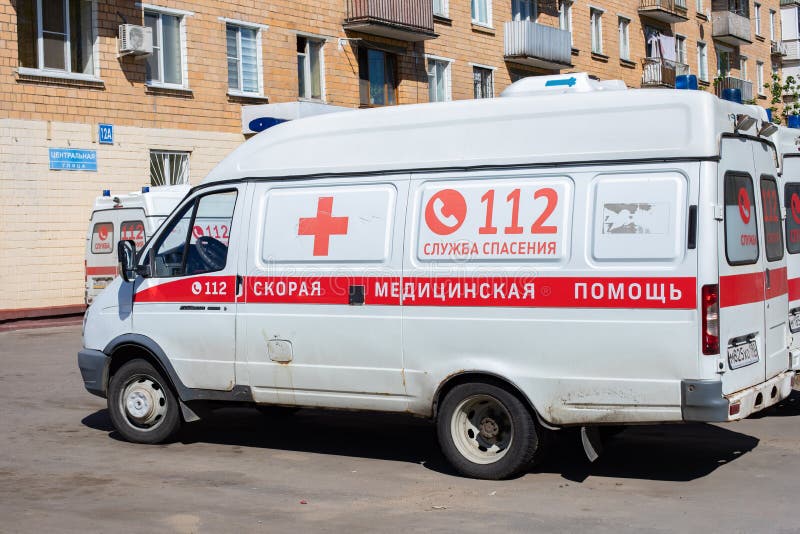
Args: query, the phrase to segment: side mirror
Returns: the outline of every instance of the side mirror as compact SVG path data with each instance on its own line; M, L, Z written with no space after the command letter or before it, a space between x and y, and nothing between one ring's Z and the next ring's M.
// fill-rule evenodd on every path
M136 250L134 242L131 240L118 241L117 250L120 274L126 282L132 281L136 276L135 262L136 256Z

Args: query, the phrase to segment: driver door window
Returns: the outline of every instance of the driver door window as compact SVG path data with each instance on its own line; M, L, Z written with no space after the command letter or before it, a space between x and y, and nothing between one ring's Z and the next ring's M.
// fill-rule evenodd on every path
M234 209L237 195L236 191L226 191L202 196L186 206L181 214L173 220L169 229L165 231L156 246L153 261L153 276L159 278L203 274L223 270L227 262L228 246Z

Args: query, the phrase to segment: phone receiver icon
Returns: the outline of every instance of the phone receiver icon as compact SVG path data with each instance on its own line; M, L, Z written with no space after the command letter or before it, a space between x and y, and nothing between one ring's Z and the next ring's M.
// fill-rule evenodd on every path
M447 226L452 228L459 224L459 218L453 214L447 215L444 214L444 210L445 204L443 200L439 198L435 198L433 201L433 212L440 222Z

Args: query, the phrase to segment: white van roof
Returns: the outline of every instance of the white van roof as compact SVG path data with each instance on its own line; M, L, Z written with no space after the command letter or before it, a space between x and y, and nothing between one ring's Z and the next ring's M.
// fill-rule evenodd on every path
M177 185L175 186L166 186L150 187L149 192L133 192L126 194L113 194L109 196L100 196L95 199L93 211L130 208L138 208L144 210L146 216L164 216L169 215L175 207L186 195L190 189L190 185Z
M510 165L527 165L622 160L718 157L721 134L734 132L735 114L746 114L761 121L763 115L751 107L724 101L704 91L643 89L623 90L620 83L591 83L585 74L527 78L514 83L499 98L397 106L336 113L306 118L281 124L258 134L235 150L211 171L202 183L254 177L273 177ZM757 122L744 132L756 136Z
M778 133L772 138L777 150L781 157L788 154L800 154L800 130L793 128L789 128L785 126L778 126Z

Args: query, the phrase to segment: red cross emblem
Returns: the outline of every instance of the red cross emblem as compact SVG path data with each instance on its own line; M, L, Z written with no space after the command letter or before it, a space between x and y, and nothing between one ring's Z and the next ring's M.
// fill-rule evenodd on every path
M333 197L320 197L318 200L317 212L316 217L308 218L299 218L299 224L298 235L314 235L313 256L327 256L329 252L330 235L346 235L348 231L348 217L332 217L332 213Z

